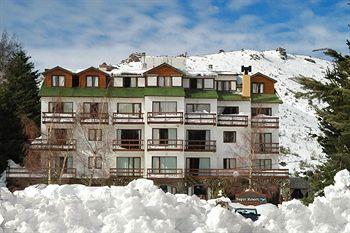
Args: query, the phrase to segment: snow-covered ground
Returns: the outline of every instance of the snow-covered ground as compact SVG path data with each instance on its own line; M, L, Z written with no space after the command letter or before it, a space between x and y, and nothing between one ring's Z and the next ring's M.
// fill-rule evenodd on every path
M325 188L325 197L319 197L308 207L296 200L285 202L278 207L271 204L262 205L257 207L261 217L254 223L249 219L245 219L233 211L215 205L215 200L204 201L195 196L177 195L166 193L154 186L152 181L143 179L136 180L123 187L88 187L81 185L43 185L31 186L22 191L10 192L5 188L0 188L0 232L53 233L73 232L78 233L98 232L107 233L123 232L128 233L145 233L150 232L161 233L187 233L191 232L200 233L208 232L215 233L245 233L250 232L262 233L266 232L281 233L350 233L350 174L346 169L335 175L335 184ZM238 204L229 203L233 208L242 207Z
M199 74L206 74L211 73L208 65L212 65L212 71L228 71L236 73L241 73L241 65L252 65L252 73L260 72L277 80L277 91L284 103L280 106L280 144L284 149L285 154L281 157L281 161L287 162L287 167L292 171L298 171L303 170L304 163L311 164L317 164L325 158L315 137L309 135L319 134L318 123L313 110L309 106L307 100L297 99L293 96L295 92L301 91L300 85L293 79L301 75L314 78L321 81L325 75L327 68L331 68L332 64L328 61L308 56L287 54L287 60L276 51L268 51L240 50L241 51L225 52L215 54L196 56L188 56L186 59L186 71L190 73ZM142 66L141 62L119 63L118 68L115 72L142 72Z

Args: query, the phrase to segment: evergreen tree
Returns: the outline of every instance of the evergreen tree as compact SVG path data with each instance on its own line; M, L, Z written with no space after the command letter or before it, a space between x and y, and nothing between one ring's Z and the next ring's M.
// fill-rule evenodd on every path
M335 174L342 169L346 169L350 170L350 56L341 54L333 50L329 49L324 52L333 59L334 65L333 69L328 70L325 77L326 81L317 81L311 78L304 77L300 77L298 81L306 91L306 93L298 93L298 95L309 99L311 104L317 100L323 102L325 107L317 107L314 103L313 106L316 111L320 124L320 128L324 135L318 136L318 140L327 158L325 163L317 167L315 171L308 174L311 186L315 192L315 195L323 195L323 188L328 185L332 184ZM347 44L350 50L350 42L347 40Z
M27 141L27 134L24 129L23 121L33 120L38 126L40 119L40 107L37 82L39 74L34 68L34 64L28 60L31 58L27 56L24 51L21 50L16 52L6 67L4 74L4 81L0 88L0 152L1 156L0 163L0 170L2 170L6 167L7 159L11 159L18 163L22 162L25 155L24 146Z

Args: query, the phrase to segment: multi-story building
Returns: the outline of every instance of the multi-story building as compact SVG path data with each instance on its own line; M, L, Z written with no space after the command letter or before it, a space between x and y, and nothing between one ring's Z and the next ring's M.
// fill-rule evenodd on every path
M202 179L212 179L248 177L251 167L253 177L267 178L272 177L288 177L288 171L279 169L279 124L278 109L281 102L274 88L276 80L258 72L250 76L246 68L244 74L238 74L227 71L213 71L203 74L192 72L187 72L181 61L173 66L167 63L157 64L153 61L151 68L144 62L140 70L120 70L116 69L109 71L91 67L76 73L57 66L44 72L44 82L40 90L42 115L41 136L30 143L30 150L40 153L42 167L58 168L63 178L83 178L102 179L106 178L130 179L141 177L152 179L164 189L171 192L206 193L209 186Z

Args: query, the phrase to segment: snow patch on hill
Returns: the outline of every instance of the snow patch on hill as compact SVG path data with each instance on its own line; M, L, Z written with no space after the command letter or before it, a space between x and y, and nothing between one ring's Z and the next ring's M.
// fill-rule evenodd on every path
M344 170L337 173L335 177L335 184L324 188L325 197L318 197L308 207L296 200L282 203L278 208L270 203L256 207L261 216L254 224L250 219L245 219L238 214L234 213L234 208L243 207L239 204L229 203L233 210L228 210L215 205L215 200L204 201L195 196L188 196L184 194L171 195L154 186L152 181L144 179L132 181L128 186L96 187L88 187L81 185L46 185L31 186L22 191L10 192L5 188L0 188L0 232L8 233L12 232L59 233L65 232L78 233L91 233L95 232L108 233L149 233L153 232L174 233L206 233L243 233L247 232L258 233L295 233L299 232L318 233L326 233L330 232L345 233L350 232L350 171Z

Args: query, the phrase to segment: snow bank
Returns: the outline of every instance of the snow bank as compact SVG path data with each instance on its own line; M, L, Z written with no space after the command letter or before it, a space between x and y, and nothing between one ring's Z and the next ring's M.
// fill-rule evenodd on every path
M88 187L81 185L39 185L29 187L22 191L11 193L5 188L0 188L1 203L0 208L0 232L77 232L81 233L96 232L108 233L119 232L135 233L140 232L167 232L172 233L189 232L202 233L206 232L225 233L253 232L294 233L300 232L315 233L333 232L342 233L350 232L350 173L344 169L336 175L334 185L328 186L325 190L325 197L316 198L313 204L308 207L304 206L300 201L295 200L284 203L278 207L270 204L261 205L256 208L261 215L258 221L254 223L252 221L223 208L215 206L215 200L204 201L194 196L189 196L182 194L173 195L169 193L165 193L153 185L153 181L142 179L136 180L124 187ZM229 203L234 208L241 207L241 204Z

